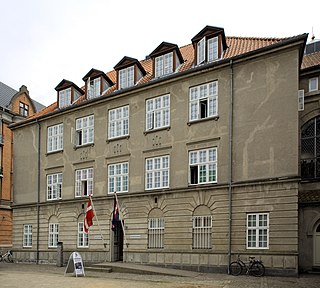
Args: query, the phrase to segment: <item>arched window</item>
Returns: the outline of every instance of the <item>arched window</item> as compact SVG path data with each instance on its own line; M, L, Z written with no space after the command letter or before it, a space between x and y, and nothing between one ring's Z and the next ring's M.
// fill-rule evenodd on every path
M193 230L192 235L193 239L192 246L193 249L211 249L212 247L211 236L212 238L212 218L210 210L207 206L201 205L196 208L193 214Z
M302 179L313 179L320 178L320 116L312 119L305 124L303 126L301 130L301 175Z
M150 211L148 221L148 248L155 248L159 249L164 248L164 218L162 210L155 208Z

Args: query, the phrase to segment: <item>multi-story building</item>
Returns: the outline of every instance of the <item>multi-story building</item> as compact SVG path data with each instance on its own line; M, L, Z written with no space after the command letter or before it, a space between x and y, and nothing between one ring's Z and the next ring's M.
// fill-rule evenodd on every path
M299 76L307 35L284 38L260 38L226 37L223 28L207 26L191 39L191 44L179 48L176 44L163 42L142 61L125 56L119 61L111 72L106 73L92 68L83 78L83 88L68 80L62 80L56 87L58 101L33 117L11 126L14 132L14 252L17 259L28 261L55 262L58 242L63 242L64 262L72 251L79 251L85 262L122 261L208 271L225 271L229 262L239 254L243 257L252 256L262 259L269 273L297 274L298 270L298 196L300 176L299 164ZM88 234L84 234L83 223L88 195L92 196L96 216ZM119 221L113 233L111 226L114 192L117 191L124 229L124 234Z
M26 86L21 86L20 90L17 91L1 82L0 83L0 164L1 162L0 169L0 250L7 248L12 247L12 211L11 207L12 199L12 171L13 167L12 158L12 144L13 138L12 133L8 126L13 123L20 121L25 118L34 114L42 108L44 108L44 106L30 98L29 93Z

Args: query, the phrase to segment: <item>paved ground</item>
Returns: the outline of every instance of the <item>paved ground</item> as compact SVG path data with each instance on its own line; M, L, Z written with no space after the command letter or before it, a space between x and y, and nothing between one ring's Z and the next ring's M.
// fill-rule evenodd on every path
M272 288L276 287L287 288L299 288L303 287L314 288L320 288L320 275L304 275L295 278L289 277L267 277L257 278L250 276L240 276L236 277L223 274L208 274L191 272L179 277L175 276L120 273L105 273L86 270L86 277L75 277L71 274L64 275L65 267L58 267L51 265L22 264L18 263L13 264L0 262L0 288L44 288L46 287L55 288L145 288L149 287L156 288L160 287L169 288L239 288L244 287L249 288L253 287L266 288ZM168 275L173 273L177 270L168 269Z

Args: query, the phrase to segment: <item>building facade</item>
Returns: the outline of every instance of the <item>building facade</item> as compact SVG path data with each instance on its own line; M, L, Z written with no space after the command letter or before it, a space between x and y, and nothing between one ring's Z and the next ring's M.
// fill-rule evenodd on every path
M191 39L191 44L181 47L163 41L145 60L139 61L125 55L109 74L93 68L83 78L83 89L65 78L56 86L57 102L29 119L11 126L14 133L14 243L15 257L23 261L55 262L58 242L63 242L64 262L72 251L79 251L85 262L122 261L205 271L226 271L229 262L239 254L243 257L254 256L263 260L269 274L298 274L298 198L300 174L299 169L299 117L298 106L299 74L307 34L281 39L226 37L222 28L207 26ZM87 200L90 194L95 208L94 224L87 235L82 229ZM118 193L123 232L119 221L113 232L111 226L115 190Z
M44 106L35 101L30 98L29 93L26 86L21 86L18 92L0 81L0 161L1 165L0 170L0 250L12 247L12 210L11 206L12 202L12 177L13 165L12 161L13 145L13 138L12 131L7 127L11 124L20 121L25 118L34 114L42 108L44 108Z

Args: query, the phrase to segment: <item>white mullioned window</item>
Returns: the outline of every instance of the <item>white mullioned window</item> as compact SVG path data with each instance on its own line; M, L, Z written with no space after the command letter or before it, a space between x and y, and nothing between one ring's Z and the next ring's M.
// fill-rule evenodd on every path
M193 231L192 236L193 234L193 239L192 248L195 249L211 249L212 247L211 239L212 231L212 216L194 216L193 219Z
M148 248L164 248L164 218L151 218L149 219L148 220Z
M173 52L172 52L156 57L155 60L155 77L160 77L169 74L173 72Z
M268 249L269 247L269 213L251 213L247 215L247 249Z
M61 199L62 195L62 180L63 178L62 173L56 173L58 174L53 174L47 175L47 200L54 200Z
M124 162L122 163L110 164L108 167L108 193L121 192L128 192L129 174L129 166L128 162Z
M101 95L100 86L101 88L101 78L100 77L90 80L90 77L88 81L87 91L88 95L88 99L96 98L97 97Z
M146 130L151 130L165 127L169 127L170 123L170 95L168 94L166 95L160 96L155 98L149 99L146 102Z
M94 114L89 116L77 119L76 120L76 145L78 146L90 144L94 143Z
M24 248L28 248L32 247L32 225L30 224L25 224L23 227L23 246Z
M89 241L88 234L84 232L84 223L83 221L78 223L78 237L77 246L78 248L82 248L89 247Z
M75 186L75 197L82 197L89 196L93 194L93 168L87 168L85 169L76 170L75 173L75 179L76 177Z
M59 224L55 223L50 223L49 226L49 232L48 247L54 248L58 246L57 245L59 238Z
M197 63L198 65L204 62L205 60L206 43L206 39L204 36L197 44Z
M189 152L189 182L191 184L196 184L217 183L217 148L208 148L210 149L197 150Z
M109 110L109 120L108 139L109 139L126 136L130 135L129 134L129 105Z
M189 88L189 120L192 121L203 119L211 117L214 117L218 115L218 81L215 81L193 87Z
M67 89L60 91L59 92L59 108L63 108L68 106L71 105L71 88L67 88Z
M52 152L59 151L63 150L63 124L59 124L57 125L51 126L47 128L47 151L48 153Z
M146 190L150 189L167 188L169 187L169 170L170 172L169 165L169 156L167 155L168 156L163 156L159 157L151 158L146 159Z
M313 91L317 91L318 89L318 77L313 77L315 78L310 78L309 81L309 92Z
M134 86L134 66L130 66L130 67L119 70L119 89L122 89L127 88L133 86Z
M208 53L207 57L208 61L209 62L213 61L218 60L218 37L214 37L207 40L207 49Z
M197 65L201 64L205 62L211 62L219 59L219 45L218 36L214 37L208 38L204 37L197 43Z

